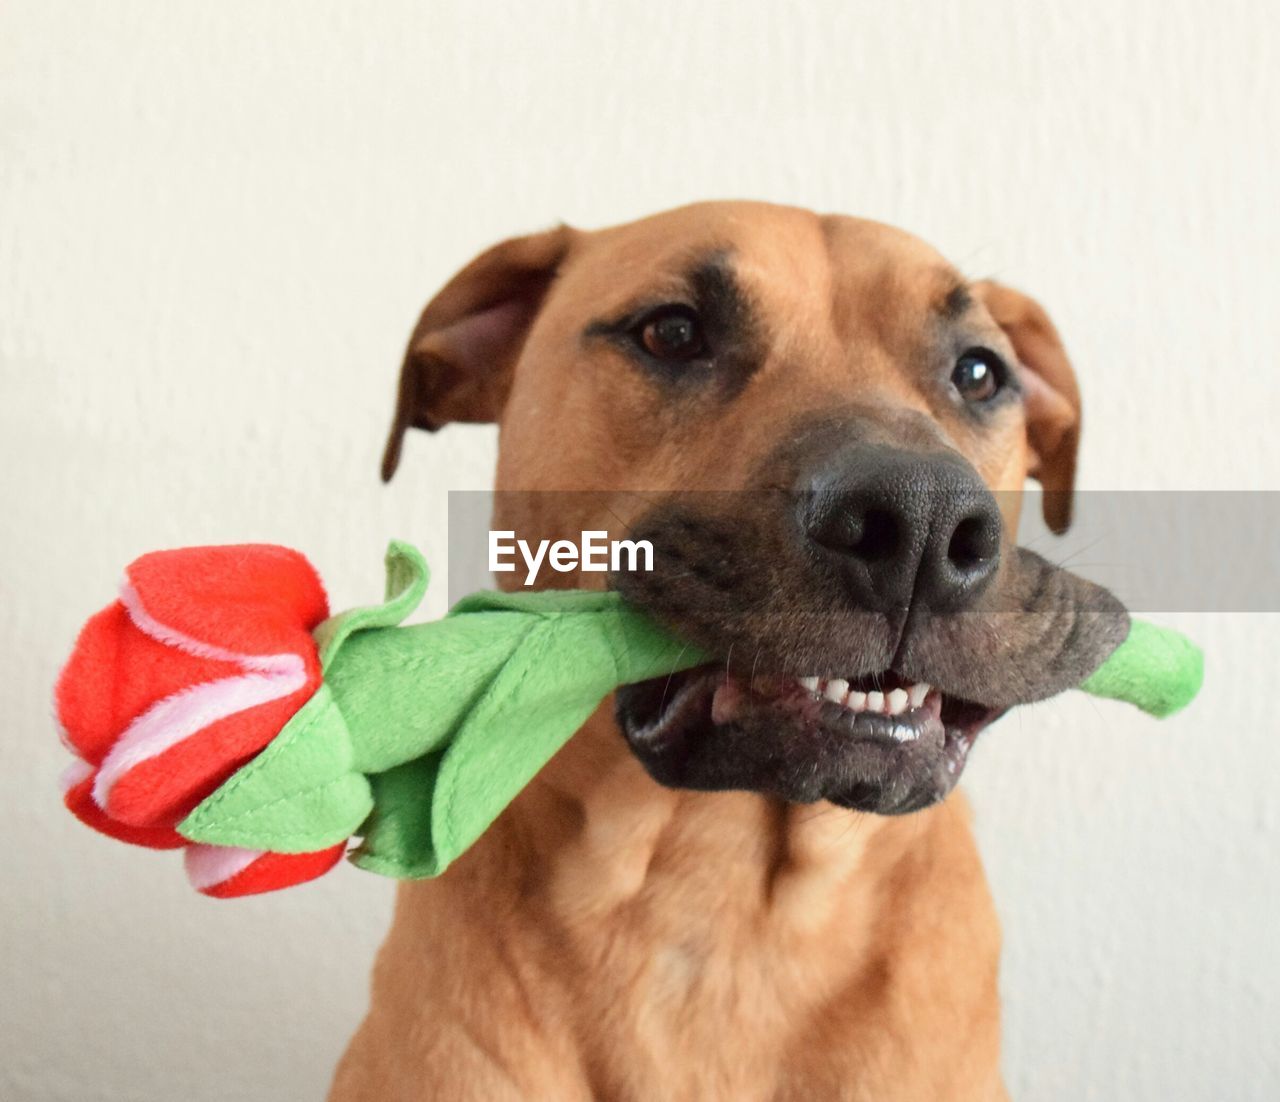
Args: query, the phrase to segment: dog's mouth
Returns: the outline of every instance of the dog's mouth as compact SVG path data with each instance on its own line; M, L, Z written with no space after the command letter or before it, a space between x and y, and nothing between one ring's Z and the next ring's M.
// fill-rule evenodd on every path
M756 791L799 804L826 800L863 811L898 815L928 807L953 791L982 729L1008 709L1078 686L1126 636L1126 610L1110 593L1004 538L998 550L992 545L997 513L975 473L929 450L906 460L900 450L873 451L868 462L889 453L896 481L880 487L873 510L858 493L813 491L814 477L795 472L826 471L844 446L821 431L790 439L762 467L758 480L770 489L724 494L679 493L643 502L644 511L628 528L653 548L651 569L613 570L609 583L630 602L713 660L712 664L617 690L616 716L633 752L657 782L676 788ZM934 541L935 511L965 501L974 513ZM986 549L974 559L963 545L968 523L988 525ZM873 420L833 425L841 440L884 432ZM814 523L825 516L839 522L831 533ZM967 570L985 569L973 585Z
M951 695L924 681L912 681L892 670L847 678L737 673L720 664L704 666L620 689L617 707L619 722L634 752L654 777L664 784L701 789L744 788L767 792L798 803L824 799L849 808L883 814L900 814L918 810L945 797L958 782L978 733L1004 711Z

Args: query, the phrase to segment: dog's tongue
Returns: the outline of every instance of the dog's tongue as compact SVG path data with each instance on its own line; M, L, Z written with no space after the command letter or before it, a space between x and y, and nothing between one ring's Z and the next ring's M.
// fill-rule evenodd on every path
M741 683L734 677L725 680L715 692L712 703L711 718L715 725L725 725L731 723L738 714L746 695Z

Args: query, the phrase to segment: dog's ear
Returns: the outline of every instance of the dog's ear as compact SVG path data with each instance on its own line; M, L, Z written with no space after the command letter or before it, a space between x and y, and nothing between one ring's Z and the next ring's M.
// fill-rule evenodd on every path
M381 467L383 481L389 480L398 466L404 434L411 427L435 431L451 421L492 422L498 419L510 387L512 371L529 328L569 246L573 231L563 225L542 233L510 239L486 250L455 275L424 308L409 340L400 375L395 412Z
M1056 328L1044 309L1032 297L989 280L976 284L974 291L1010 339L1019 361L1019 377L1023 387L1028 439L1035 460L1031 472L1043 486L1043 510L1046 523L1053 532L1060 534L1069 527L1072 515L1076 462L1081 426L1081 400L1075 374Z

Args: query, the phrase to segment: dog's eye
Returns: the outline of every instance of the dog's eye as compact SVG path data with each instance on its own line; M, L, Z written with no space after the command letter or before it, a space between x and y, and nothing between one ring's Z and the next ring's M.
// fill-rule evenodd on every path
M982 403L991 400L1006 384L1008 377L1008 368L997 354L989 349L976 347L967 350L958 358L951 376L951 382L963 400L968 403Z
M659 308L648 315L636 328L635 335L638 342L648 354L659 360L671 362L688 362L705 356L707 349L700 321L693 309L680 305L672 305Z

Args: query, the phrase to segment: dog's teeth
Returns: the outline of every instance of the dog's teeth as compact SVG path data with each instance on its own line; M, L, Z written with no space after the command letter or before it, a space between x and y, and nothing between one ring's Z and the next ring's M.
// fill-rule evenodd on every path
M827 699L837 703L843 703L848 693L849 687L848 682L843 679L832 679L826 686L824 694Z
M886 692L882 691L863 692L850 688L849 682L842 678L827 679L814 676L794 678L795 683L803 690L816 696L841 705L847 710L854 713L867 712L896 717L910 710L922 707L933 687L928 683L920 682Z

